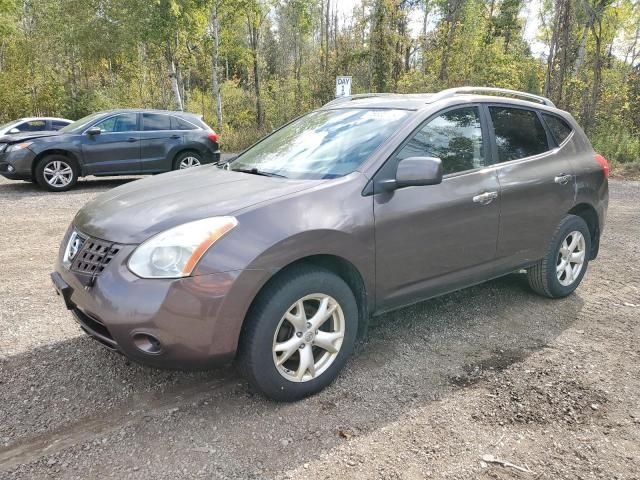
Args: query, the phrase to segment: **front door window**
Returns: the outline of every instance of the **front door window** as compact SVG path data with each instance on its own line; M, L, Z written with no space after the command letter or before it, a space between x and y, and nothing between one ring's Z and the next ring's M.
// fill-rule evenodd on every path
M419 156L437 157L442 160L443 173L448 174L471 170L485 166L482 131L479 108L475 106L471 106L447 111L431 120L419 130L397 155L399 160L410 157Z

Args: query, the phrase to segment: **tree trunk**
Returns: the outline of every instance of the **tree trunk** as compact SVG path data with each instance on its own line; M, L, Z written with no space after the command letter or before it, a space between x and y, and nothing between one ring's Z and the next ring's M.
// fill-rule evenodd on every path
M449 60L452 43L453 42L457 25L458 16L458 12L462 2L462 0L448 0L446 22L447 29L446 42L443 49L439 76L440 81L448 83L448 72Z
M220 89L220 85L218 75L218 66L219 59L218 55L219 47L219 25L217 13L218 6L218 2L214 2L211 11L211 30L213 38L213 47L211 55L212 61L212 82L213 94L215 99L216 127L218 132L222 131L223 120L222 113L222 101Z
M247 13L247 23L249 34L249 40L252 58L254 82L254 86L256 98L256 123L258 128L262 130L264 123L264 114L262 105L261 92L258 49L259 48L260 34L260 30L263 18L260 13L254 13L252 14Z
M179 111L183 111L183 105L181 96L173 53L169 44L167 42L166 51L166 59L168 71L168 75L171 83L171 87L173 95L173 101L174 105Z
M560 0L556 1L556 14L554 23L552 31L553 31L552 37L550 43L549 50L549 54L547 60L547 66L544 87L544 96L549 97L551 96L552 87L551 83L552 75L554 68L555 54L557 46L559 20L559 16L557 15L558 9L559 4L560 6Z
M588 100L584 103L582 123L585 131L590 131L593 125L594 114L599 98L602 69L602 54L601 50L602 46L602 27L601 20L598 19L594 24L591 29L593 35L595 40L595 45L593 71L593 77L591 91Z

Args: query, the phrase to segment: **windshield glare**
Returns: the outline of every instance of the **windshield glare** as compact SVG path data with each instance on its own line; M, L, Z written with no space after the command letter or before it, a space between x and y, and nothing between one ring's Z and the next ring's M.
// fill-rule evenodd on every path
M356 170L378 146L390 136L410 113L406 110L386 109L341 109L337 110L323 110L312 112L298 119L269 136L245 152L230 164L231 170L246 170L299 179L330 179L346 175Z
M71 133L82 130L88 126L92 122L102 115L101 113L95 113L84 117L60 129L59 132L66 133Z

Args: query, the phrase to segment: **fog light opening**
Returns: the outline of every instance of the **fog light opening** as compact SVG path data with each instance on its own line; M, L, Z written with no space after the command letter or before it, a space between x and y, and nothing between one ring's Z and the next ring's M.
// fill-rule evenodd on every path
M141 351L147 354L156 354L160 353L162 349L160 341L155 337L147 333L134 333L132 337L134 345Z

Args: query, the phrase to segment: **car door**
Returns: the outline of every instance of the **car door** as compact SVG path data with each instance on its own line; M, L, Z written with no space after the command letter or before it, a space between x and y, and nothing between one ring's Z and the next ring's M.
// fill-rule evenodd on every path
M160 113L142 113L141 151L141 160L143 170L148 173L157 172L162 172L172 170L173 154L183 142L183 132L172 130L171 115Z
M140 173L140 134L138 127L138 115L132 111L111 116L92 125L91 128L99 128L101 132L97 134L84 133L82 148L86 174L115 174Z
M376 299L380 310L389 309L481 281L490 275L492 263L495 257L499 222L499 188L495 170L487 167L489 146L487 131L479 105L472 104L448 109L433 116L415 131L383 168L395 168L400 159L416 156L439 157L442 161L444 177L442 183L437 185L408 187L376 194L374 198L376 257Z
M560 221L573 206L575 191L575 177L573 168L566 151L556 148L550 135L545 128L537 109L490 103L487 107L494 154L497 161L496 170L500 184L501 210L497 262L501 269L506 270L535 262L545 254L552 235Z

